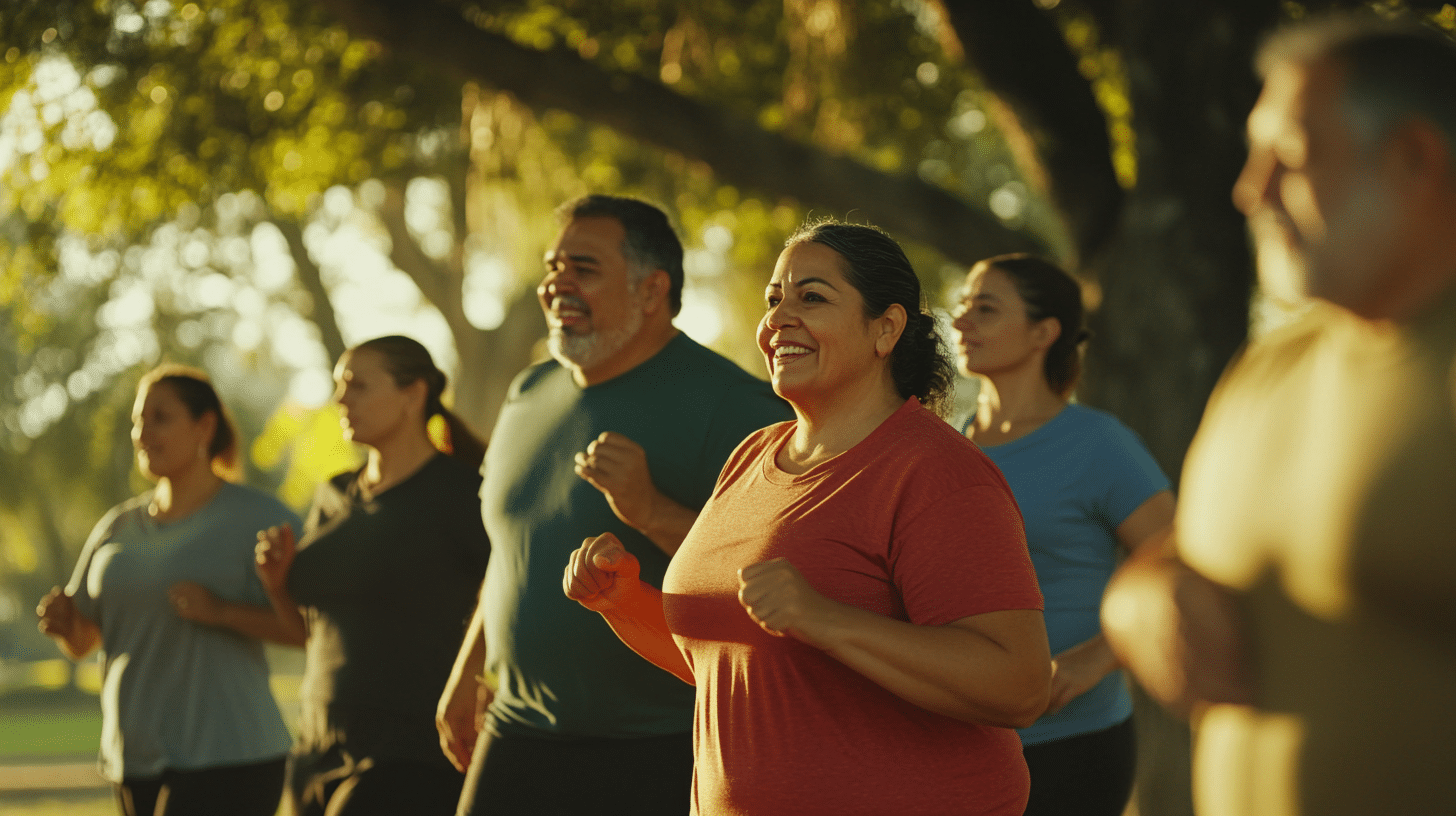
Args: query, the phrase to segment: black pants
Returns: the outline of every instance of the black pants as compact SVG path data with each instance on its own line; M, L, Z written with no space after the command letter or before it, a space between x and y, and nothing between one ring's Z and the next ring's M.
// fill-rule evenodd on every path
M393 760L352 762L346 755L343 762L324 770L315 766L304 769L309 764L296 757L291 769L290 787L296 816L450 816L455 812L464 778L462 774L447 763L442 755L438 763ZM325 759L339 759L332 754Z
M1025 816L1121 816L1128 802L1133 784L1135 764L1135 735L1131 719L1105 730L1026 747L1023 752L1030 772L1031 790Z
M274 816L280 804L285 772L285 759L280 757L266 762L193 770L166 770L157 778L125 778L113 788L123 816Z
M504 737L482 734L468 773L457 816L512 816L519 813L534 816L578 816L587 812L595 816L685 816L690 810L693 751L690 734L627 739L589 739L561 740L514 736Z

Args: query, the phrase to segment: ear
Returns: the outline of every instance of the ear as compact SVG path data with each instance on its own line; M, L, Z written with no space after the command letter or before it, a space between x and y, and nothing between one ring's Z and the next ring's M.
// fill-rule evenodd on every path
M424 377L420 377L403 389L408 396L409 404L423 420L428 393L428 385Z
M1406 120L1396 127L1387 138L1386 167L1398 188L1415 197L1417 202L1425 202L1431 194L1447 189L1452 184L1452 148L1439 128L1425 119L1412 117Z
M656 313L660 310L670 311L670 301L671 279L665 270L657 269L648 274L638 285L638 292L643 302L644 313L651 315Z
M1061 333L1061 323L1056 317L1046 317L1032 325L1031 335L1034 345L1039 349L1047 349L1057 340Z
M906 310L899 304L891 304L882 315L872 321L876 355L881 358L889 357L904 330L908 319Z
M201 427L204 438L208 440L209 448L216 436L219 419L218 414L214 411L208 409L197 421Z

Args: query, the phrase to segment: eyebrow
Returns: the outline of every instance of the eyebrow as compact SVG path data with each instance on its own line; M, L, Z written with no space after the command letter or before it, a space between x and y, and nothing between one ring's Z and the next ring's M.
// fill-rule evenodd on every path
M822 284L837 292L839 290L834 285L825 279L814 277L810 277L798 281L794 284L798 289L813 283ZM777 282L770 282L766 288L782 288L782 284Z
M549 264L564 259L580 264L600 264L599 260L596 256L587 254L555 253L547 253L543 258L543 262Z

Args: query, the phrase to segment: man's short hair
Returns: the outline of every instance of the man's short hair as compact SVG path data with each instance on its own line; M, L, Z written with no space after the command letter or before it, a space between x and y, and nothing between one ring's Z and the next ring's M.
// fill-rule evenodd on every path
M670 280L669 296L672 315L677 315L681 308L682 289L684 283L683 248L665 213L654 205L632 198L593 194L568 202L557 209L558 218L564 223L587 217L607 217L615 219L622 225L625 235L622 253L632 270L634 281L639 282L651 272L660 269L666 272Z
M1259 74L1266 77L1274 65L1286 62L1309 64L1327 59L1344 71L1344 93L1358 141L1369 147L1379 142L1407 117L1426 119L1444 134L1448 148L1456 156L1456 45L1448 35L1406 18L1386 19L1367 13L1349 12L1322 16L1281 28L1262 45L1256 63Z

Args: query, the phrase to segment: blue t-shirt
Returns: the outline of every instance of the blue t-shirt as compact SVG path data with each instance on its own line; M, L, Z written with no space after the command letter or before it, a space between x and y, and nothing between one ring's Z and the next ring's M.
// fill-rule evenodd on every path
M299 525L299 517L273 497L251 488L225 482L216 496L195 513L175 521L158 523L147 514L150 492L117 506L99 521L84 548L68 588L80 612L101 627L103 657L101 774L115 783L126 777L157 777L166 769L184 770L253 763L283 756L292 742L269 687L269 671L262 644L223 627L209 627L177 617L169 602L168 587L177 581L196 581L227 601L268 607L269 600L253 568L257 531L279 524Z
M1100 633L1099 606L1106 586L1119 560L1115 529L1154 494L1169 489L1169 481L1137 435L1110 414L1081 405L1069 405L1051 420L1025 436L1001 445L982 446L983 450L1002 471L1023 514L1029 550L1045 600L1045 623L1053 656ZM1122 672L1112 672L1097 685L1056 712L1019 731L1024 744L1030 745L1101 730L1118 724L1131 715L1132 703Z
M694 689L625 647L601 616L564 597L561 580L570 555L588 537L612 531L640 561L642 580L660 587L669 559L656 545L615 517L604 495L574 472L574 456L605 430L623 434L644 448L654 486L673 501L696 510L704 506L729 455L752 431L794 416L769 385L681 333L649 360L610 380L581 389L568 370L552 360L528 369L517 378L499 415L484 464L481 509L492 550L482 595L488 666L500 684L489 711L489 727L496 733L559 737L640 737L689 732L692 725Z

